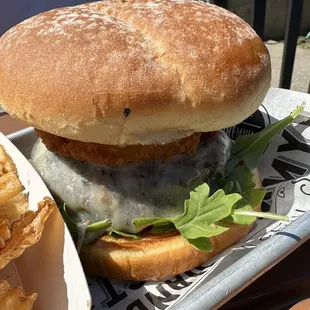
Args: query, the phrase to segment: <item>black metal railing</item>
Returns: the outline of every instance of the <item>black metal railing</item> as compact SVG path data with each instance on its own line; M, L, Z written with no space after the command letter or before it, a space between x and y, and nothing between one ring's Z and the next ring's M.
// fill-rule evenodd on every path
M266 3L267 0L262 0L258 1L256 0L252 0L251 20L251 24L253 28L260 37L263 38L264 34L265 21Z
M295 55L298 36L300 25L303 4L303 0L289 0L289 6L287 20L285 33L284 48L281 71L280 80L280 87L289 89L291 85L291 82L294 64Z
M296 49L297 42L300 26L301 16L302 14L303 0L289 0L288 14L287 14L285 35L284 42L284 49L283 53L279 87L281 88L290 89L293 71ZM251 21L251 25L253 28L262 39L264 38L265 14L266 14L266 0L252 0ZM222 7L227 8L227 0L211 0L210 2L217 5ZM309 85L308 93L310 93L310 83Z

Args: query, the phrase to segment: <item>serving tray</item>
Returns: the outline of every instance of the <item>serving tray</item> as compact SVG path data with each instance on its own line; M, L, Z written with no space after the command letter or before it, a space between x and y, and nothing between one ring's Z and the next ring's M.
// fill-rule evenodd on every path
M259 167L264 187L267 191L263 204L263 208L272 212L287 214L291 220L290 224L268 220L258 220L256 225L246 237L237 244L222 253L206 264L191 271L178 276L159 282L119 282L101 278L88 277L94 309L106 308L115 309L198 309L217 309L294 250L310 237L310 177L310 120L310 95L281 89L271 88L259 110L243 123L235 127L225 130L233 139L239 135L257 132L267 125L286 116L298 105L305 104L305 110L295 123L271 141L264 154ZM18 147L25 156L29 158L32 146L37 138L33 128L29 128L9 135L9 139Z

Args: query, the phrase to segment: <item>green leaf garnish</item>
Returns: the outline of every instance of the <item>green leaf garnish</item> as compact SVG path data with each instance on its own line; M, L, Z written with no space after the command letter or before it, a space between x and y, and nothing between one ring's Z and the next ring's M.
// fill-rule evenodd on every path
M166 234L171 232L176 231L176 230L175 226L171 223L170 223L166 225L155 226L157 225L155 224L150 231L151 234Z
M258 218L262 218L275 220L280 221L289 221L289 217L282 215L272 213L264 212L249 211L245 210L237 209L232 211L232 214L234 214L248 216L252 216Z
M302 105L289 114L290 115L283 119L267 126L261 131L255 134L242 136L238 137L232 147L232 152L231 156L227 162L225 168L225 174L228 175L236 165L242 161L244 161L247 167L251 170L258 167L260 159L268 144L271 139L277 134L281 133L304 109L304 105Z
M168 226L172 223L171 222L169 219L161 218L138 218L133 220L133 223L137 230L141 231L142 230L145 228L153 225L154 226L160 227L163 226Z
M213 195L209 196L210 192L209 186L206 183L199 186L193 191L190 192L190 199L186 200L184 204L184 213L174 218L139 218L134 220L133 223L136 227L144 228L147 226L153 226L152 230L161 232L168 227L172 230L174 226L186 240L194 247L202 251L212 251L212 244L209 238L223 233L230 228L223 226L226 221L244 225L248 225L255 221L257 217L279 220L289 220L286 216L269 213L252 211L252 208L258 206L263 200L265 193L264 189L257 189L251 188L242 196L238 193L227 194L221 189L215 192ZM244 183L241 179L241 189L249 188L250 182L245 178ZM248 173L246 177L252 177Z
M260 205L265 195L265 190L259 189L250 189L242 198L241 200L237 202L233 209L231 214L226 219L225 217L225 221L231 222L236 224L245 225L249 225L253 223L256 219L256 217L252 215L245 215L239 212L240 213L235 213L236 210L241 211L252 211L252 208L257 206Z
M107 219L94 223L89 224L85 221L80 221L76 222L72 220L68 214L66 207L66 203L64 203L59 209L64 220L73 238L77 240L77 247L79 251L84 241L88 243L91 242L95 239L101 234L105 232L107 228L111 227L112 223L109 219Z
M266 193L266 191L260 188L253 188L246 193L244 194L243 199L245 199L251 207L256 207L261 204L263 200Z
M239 194L232 194L226 195L223 190L219 190L209 197L210 189L207 184L202 184L194 190L190 192L190 199L186 200L184 206L184 213L173 218L144 218L135 219L133 222L137 229L153 225L153 229L158 230L159 227L165 227L173 225L181 234L185 238L195 247L203 251L211 251L212 247L209 238L223 233L229 229L218 224L218 222L229 216L235 203L243 197Z
M64 203L59 209L62 216L71 234L72 233L77 233L76 223L74 223L68 215L67 212L66 208L66 204Z
M254 187L255 185L253 181L253 174L251 170L245 165L240 164L233 168L229 175L225 177L219 172L213 177L208 180L208 183L211 189L211 194L220 189L223 189L226 194L234 193L238 193L243 194Z
M232 208L239 199L243 198L238 194L232 194L226 195L223 190L219 190L209 197L209 186L206 184L202 184L190 193L190 199L186 200L183 214L172 219L172 222L184 238L188 239L207 238L218 235L229 229L226 227L222 227L216 223L230 215Z
M237 165L237 166L233 168L229 175L227 176L225 180L228 184L229 181L233 186L230 187L230 191L227 193L237 192L241 194L244 194L255 186L255 184L253 181L253 174L252 172L247 166L243 165Z
M113 230L112 230L109 234L114 237L118 237L120 236L129 238L137 240L142 239L139 235L135 234L127 233L121 231Z
M108 219L106 219L104 220L90 224L87 227L86 232L99 232L104 231L112 225L112 222Z
M229 217L225 218L225 221L230 222L235 224L244 225L249 225L253 223L257 218L254 216L235 213L234 214L234 210ZM250 206L245 202L243 207L238 208L237 210L246 211L252 211L252 207Z
M201 237L203 238L191 239L186 240L195 248L199 250L207 252L211 252L213 250L212 245L210 239Z

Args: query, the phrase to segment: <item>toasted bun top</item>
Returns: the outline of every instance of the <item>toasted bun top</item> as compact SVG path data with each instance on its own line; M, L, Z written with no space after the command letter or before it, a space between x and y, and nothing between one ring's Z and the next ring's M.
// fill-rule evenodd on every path
M254 112L261 103L270 85L270 59L266 47L249 25L235 15L219 7L205 3L187 0L112 0L73 7L57 9L32 17L9 30L0 40L0 103L7 112L41 130L66 138L88 142L117 145L163 143L179 139L195 132L215 131L238 123Z

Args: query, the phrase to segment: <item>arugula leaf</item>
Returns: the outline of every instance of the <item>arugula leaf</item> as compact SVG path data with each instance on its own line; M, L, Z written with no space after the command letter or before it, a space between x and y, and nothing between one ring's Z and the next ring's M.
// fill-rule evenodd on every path
M173 218L139 218L134 220L133 223L136 227L138 229L153 225L154 232L167 227L171 227L171 223L180 233L186 239L195 247L204 251L209 251L213 249L208 238L214 236L221 234L229 229L218 224L218 222L229 216L235 203L243 197L239 194L232 194L226 195L223 190L219 190L209 197L210 189L206 183L199 186L194 190L190 192L190 199L186 200L184 204L184 213Z
M78 221L76 222L72 220L68 213L66 209L66 203L64 203L59 209L64 220L73 238L77 240L77 248L79 252L83 243L90 243L96 239L112 225L112 222L108 219L103 220L95 223L89 224L85 221Z
M239 162L244 161L246 165L249 169L255 169L259 164L260 158L265 150L271 138L272 138L277 134L281 133L285 127L286 127L304 110L304 105L302 105L289 114L290 115L283 119L279 121L269 125L259 132L255 134L242 136L238 137L232 147L232 152L231 156L227 162L225 168L226 177Z
M132 221L136 228L141 231L142 230L147 227L152 226L153 226L151 230L150 231L151 234L162 234L166 233L177 230L172 222L172 219L164 218L137 218Z
M147 227L152 226L157 226L157 227L170 225L171 224L171 220L170 219L160 218L137 218L132 221L133 225L140 231Z
M176 230L175 226L171 223L168 225L162 225L158 226L155 224L150 231L151 234L165 234L173 231L177 231Z
M66 224L71 234L72 233L77 233L76 223L74 223L68 215L66 209L66 204L64 203L59 209L64 221Z
M241 168L246 176L245 181L240 178L242 191L249 189L242 196L238 193L226 194L222 189L218 190L210 196L210 187L205 183L199 186L194 190L190 192L190 198L184 202L184 213L178 216L171 218L139 218L134 220L133 223L137 228L144 228L148 226L153 226L152 231L156 233L164 233L168 228L170 230L177 229L184 238L194 247L202 251L212 251L212 245L209 238L223 233L230 228L221 225L219 224L226 221L238 224L248 225L255 221L257 217L262 217L283 220L288 219L283 216L269 213L252 211L252 208L260 204L265 196L265 191L261 189L249 188L255 184L248 181L251 175L245 168ZM241 171L238 167L235 172Z
M233 186L228 193L237 192L241 194L243 194L250 190L250 189L254 188L255 184L253 181L253 174L251 170L245 165L240 164L233 168L229 175L228 175L225 180L226 182L230 182L234 185Z
M213 250L212 245L210 239L201 237L202 238L192 239L188 239L187 241L195 248L199 250L207 252L211 252Z
M224 219L224 221L230 222L236 224L245 225L249 225L256 221L257 218L253 216L249 215L239 214L234 213L235 210L234 210L233 210L230 216ZM246 204L248 203L244 200L241 201L244 203L244 206L237 209L236 210L241 211L252 211L252 207L250 205Z
M199 186L193 191L190 194L190 199L186 200L183 214L171 220L184 238L189 239L196 239L202 237L206 238L218 235L228 230L228 228L215 224L219 221L230 215L232 208L239 199L243 198L238 194L233 194L225 195L224 190L219 190L211 196L209 198L209 187L206 183Z
M105 232L107 228L109 228L112 224L110 220L109 219L105 219L105 220L97 222L90 224L87 223L87 221L80 221L76 223L77 233L78 238L77 239L77 248L78 252L79 252L83 244L89 244L93 242Z
M266 190L259 188L254 188L250 190L242 197L254 208L255 207L256 207L261 204L265 196L266 192Z
M237 202L233 209L231 215L226 218L223 220L237 224L244 225L249 225L253 223L256 219L256 217L252 215L246 215L239 212L235 213L234 211L236 210L241 211L253 211L252 209L257 206L261 204L265 195L266 191L262 189L251 189L245 194L244 194L241 200Z
M131 238L137 240L142 239L139 235L135 234L127 233L121 231L113 230L109 233L109 234L114 237L122 236L123 237Z
M248 216L252 216L258 218L262 218L275 220L280 221L289 221L289 217L288 217L284 215L277 214L265 212L248 211L246 210L237 209L232 211L232 214L234 214Z
M216 173L216 175L208 180L208 183L211 189L211 194L220 189L223 189L226 194L234 193L238 193L243 194L249 190L255 187L255 183L253 181L253 174L251 170L245 165L238 164L237 166L233 168L229 175L225 177L220 173Z
M90 224L87 227L86 232L102 232L104 231L112 225L112 222L108 219L106 219L104 220Z
M252 207L253 208L261 203L265 195L265 190L259 189L252 189L243 196L242 200L238 201L236 205L233 209L229 217L228 217L223 220L235 223L235 224L248 225L252 224L257 218L263 218L281 221L289 221L289 218L286 216L272 213L253 211Z

